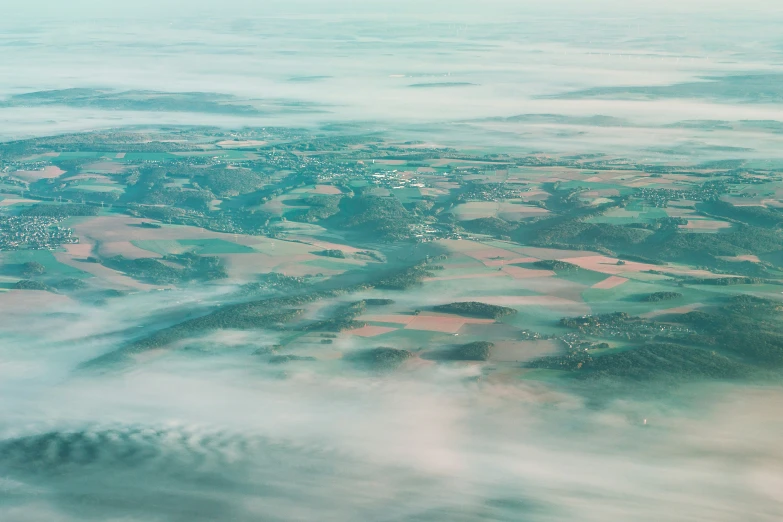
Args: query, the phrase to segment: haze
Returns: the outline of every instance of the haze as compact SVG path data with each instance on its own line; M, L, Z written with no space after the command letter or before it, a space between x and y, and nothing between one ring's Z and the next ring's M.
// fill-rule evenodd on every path
M80 243L54 245L46 273L24 276L18 249L0 251L0 517L4 522L321 520L328 521L775 521L783 519L783 436L780 367L726 350L733 365L754 371L732 380L697 371L652 379L612 375L608 383L559 376L557 367L525 374L538 359L567 353L561 318L629 311L651 321L660 315L719 309L735 294L778 303L783 265L779 238L783 157L783 8L774 1L539 2L163 1L30 1L4 6L0 24L0 131L3 217L16 218L37 205L87 204L95 213L69 215L57 225L74 229ZM652 237L671 218L674 232L734 233L737 246L749 225L773 245L732 252L686 247L657 264L649 252L669 255L668 243L637 256L635 239L607 247L598 231L583 242L522 243L526 226L615 202L626 206L573 219L581 223L631 225ZM339 177L355 168L381 179L384 199L414 176L437 176L399 197L404 214L430 220L404 240L359 228L338 213L306 220L295 217L320 196L358 197L362 189ZM253 328L222 326L181 335L164 346L137 348L156 334L250 301L310 293L324 292L301 305L300 323ZM492 300L519 315L432 325L424 338L406 323L450 301ZM153 282L122 266L123 256L186 270L188 252L219 257L226 277ZM297 338L351 303L393 298L390 312L357 315L380 339L354 333L356 323L300 348ZM525 354L461 364L429 353L483 335L497 344L527 341ZM519 193L473 202L453 175L470 180L521 177ZM413 263L431 264L442 255L443 265L398 293L366 281ZM394 371L367 372L355 355L376 347L410 350L410 360ZM200 173L214 167L266 176L248 191L210 187ZM690 177L708 185L713 174L757 186L723 184L720 196L698 200ZM668 175L675 205L656 207L639 194ZM209 190L198 208L140 193ZM306 280L296 291L263 286L268 271ZM646 286L680 296L668 307L638 300ZM510 222L509 229L473 232L465 222L488 217ZM743 218L707 204L755 205L770 212ZM79 291L53 290L56 271L88 281ZM252 206L254 216L269 212L252 231L232 228ZM710 287L703 281L737 276L749 285ZM581 267L566 278L554 261L570 260ZM291 345L291 365L266 364ZM431 239L433 223L463 226ZM758 328L773 331L781 318L763 317ZM311 176L284 186L280 180L291 173ZM52 287L20 287L18 281L39 280ZM42 139L86 131L88 138ZM602 165L572 166L595 155ZM609 353L628 348L618 335ZM241 293L260 280L261 292Z

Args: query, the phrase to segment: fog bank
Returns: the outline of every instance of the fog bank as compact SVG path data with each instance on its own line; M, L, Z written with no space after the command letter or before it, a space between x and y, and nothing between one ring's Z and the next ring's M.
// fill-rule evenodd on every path
M102 312L86 307L69 317L69 333L63 336L57 317L38 318L37 342L16 338L25 348L9 343L2 348L4 401L0 407L0 463L4 521L95 520L369 520L573 520L776 520L783 516L783 503L777 494L783 481L780 422L775 413L783 406L781 389L718 386L686 388L661 400L627 397L592 408L587 398L532 381L475 381L465 367L436 366L378 376L322 361L315 366L290 366L282 373L251 354L249 349L216 339L208 353L176 350L118 369L78 370L83 360L123 343L116 318L124 316L123 328L144 321L165 307L153 296L114 299Z

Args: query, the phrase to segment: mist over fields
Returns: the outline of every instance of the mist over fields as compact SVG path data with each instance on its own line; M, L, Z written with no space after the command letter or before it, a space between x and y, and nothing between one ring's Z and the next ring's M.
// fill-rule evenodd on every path
M507 378L483 381L478 366L423 364L398 372L369 372L350 361L364 341L337 339L325 358L292 366L247 363L267 347L282 342L283 333L229 328L178 340L173 351L122 352L146 335L244 301L234 280L219 284L193 283L174 290L127 292L100 301L63 298L2 303L0 322L0 518L5 522L169 522L286 520L381 521L774 521L783 519L783 393L776 375L728 382L638 383L638 387L603 389L583 383ZM38 0L15 6L0 21L0 142L86 131L128 129L147 132L160 127L303 128L320 136L377 134L387 139L483 153L600 154L653 164L703 164L741 159L756 167L783 164L783 10L774 2L644 2L637 6L612 2L488 2L485 7L472 2L269 2L136 2L110 7L94 1L46 2ZM442 294L417 289L396 298L399 309L437 305ZM123 352L133 364L103 365L104 358ZM313 305L307 319L326 319L324 310ZM464 297L457 283L434 287ZM504 282L489 282L480 291L500 290ZM629 305L620 297L609 302L618 309Z
M603 115L626 119L643 126L659 126L683 120L781 120L780 92L758 95L736 83L759 73L768 89L779 89L781 36L778 31L780 9L769 2L752 2L739 12L721 4L643 2L632 6L603 1L584 5L559 1L546 6L489 1L480 14L468 3L356 3L344 2L247 3L219 12L200 4L151 3L132 8L86 1L63 7L39 1L3 20L0 96L7 98L0 111L5 139L42 133L141 123L174 123L232 125L307 125L351 121L377 127L439 123L427 131L437 136L443 123L524 114ZM215 94L257 108L254 114L209 113L209 118L178 109L136 107L132 112L121 104L97 106L61 101L42 111L41 105L9 97L28 93L71 88Z
M0 448L4 520L255 520L367 520L518 520L521 513L529 520L734 520L747 516L757 520L773 520L781 514L778 493L780 484L779 411L783 397L776 388L720 386L682 391L665 401L626 398L594 410L583 397L568 395L534 383L476 386L460 370L424 369L414 373L373 378L344 369L296 372L284 380L273 371L244 365L243 348L232 347L230 335L211 339L209 352L182 354L123 371L85 372L75 368L86 359L123 342L117 328L130 328L181 300L181 295L164 299L136 296L97 310L87 307L69 311L67 329L59 317L36 316L37 335L17 333L4 343L2 376L3 420Z

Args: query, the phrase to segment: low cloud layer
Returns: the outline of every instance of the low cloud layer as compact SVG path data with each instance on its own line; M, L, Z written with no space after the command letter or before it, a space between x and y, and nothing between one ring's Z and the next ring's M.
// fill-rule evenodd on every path
M499 1L486 4L479 14L472 3L422 3L349 2L241 3L228 10L171 1L141 3L128 12L115 7L87 9L75 19L40 17L40 11L17 5L0 25L7 37L0 40L0 50L9 58L0 65L0 100L14 95L54 89L85 88L209 93L258 100L285 100L322 110L300 112L259 109L258 114L232 115L206 114L194 103L193 114L155 110L131 112L105 106L53 107L0 107L0 139L140 123L181 123L229 125L321 124L326 122L369 121L392 126L538 113L584 116L607 115L645 123L667 124L684 119L782 119L778 89L775 96L764 96L764 87L747 81L737 87L737 78L780 75L780 13L771 2L757 1L739 11L714 2L636 2L631 6L609 0L589 3L555 2L546 6ZM80 11L69 3L68 13Z
M317 371L290 366L285 375L238 349L228 334L225 344L213 335L210 354L176 351L116 370L86 372L77 369L85 358L118 345L117 317L125 317L122 327L131 327L167 307L150 295L115 299L102 312L86 307L70 317L70 329L64 335L56 317L39 319L38 342L28 344L24 353L4 345L0 443L2 518L9 521L144 520L478 520L646 520L778 520L783 514L778 492L783 481L780 424L775 414L783 405L781 389L743 387L687 388L662 401L639 397L610 401L596 409L584 395L562 392L534 382L478 383L463 370L445 365L378 377L322 360ZM15 371L21 363L36 364L38 371L24 376Z
M100 307L70 301L30 310L15 302L0 317L0 517L3 522L411 521L608 522L783 520L783 425L783 389L758 385L693 385L675 391L648 386L622 398L534 381L481 379L475 366L440 364L372 376L337 358L275 367L252 355L254 348L278 341L271 332L218 332L193 342L197 347L145 354L118 368L82 366L151 330L175 322L183 310L197 310L226 297L226 290L192 290L115 297ZM760 100L758 84L727 79L762 74L778 79L783 49L777 3L759 0L740 10L735 2L546 2L490 2L477 10L475 3L238 2L230 6L176 1L126 3L125 9L102 8L83 18L95 1L57 3L68 17L58 18L52 2L20 2L0 23L0 140L136 125L309 126L342 123L358 132L380 131L390 138L477 150L608 154L652 163L690 164L713 159L780 157L781 88ZM145 102L129 107L127 100L27 103L14 95L69 88L204 94L224 101L255 100L259 106L247 113L217 110L214 104L173 109ZM353 346L336 343L329 349L349 351ZM412 294L411 309L427 299Z

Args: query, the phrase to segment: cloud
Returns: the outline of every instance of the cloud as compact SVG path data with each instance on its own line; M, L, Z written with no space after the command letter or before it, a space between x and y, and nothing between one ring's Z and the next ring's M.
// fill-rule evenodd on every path
M4 479L0 486L8 501L0 509L4 520L212 520L223 517L238 520L474 520L478 519L550 521L699 520L731 521L743 514L771 521L783 516L783 505L775 487L783 481L780 422L775 414L783 404L780 388L710 386L688 388L670 399L631 397L593 409L581 396L533 382L479 383L444 365L378 377L325 359L314 366L290 367L283 376L257 358L234 337L209 336L210 354L179 350L114 371L72 372L85 358L123 342L117 326L125 333L188 296L154 297L139 295L115 299L105 311L84 307L77 310L65 335L55 319L39 321L38 341L24 356L45 370L32 379L5 377L0 417L0 465ZM26 358L4 348L5 365Z

